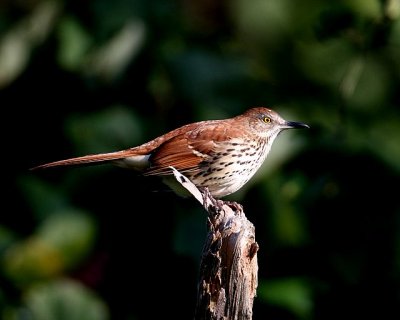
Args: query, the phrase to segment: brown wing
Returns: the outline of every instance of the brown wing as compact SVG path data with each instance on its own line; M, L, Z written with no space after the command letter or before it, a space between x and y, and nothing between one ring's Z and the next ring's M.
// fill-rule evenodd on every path
M153 152L149 160L151 164L150 168L146 172L146 174L155 175L171 174L170 165L182 172L191 172L196 173L206 161L211 159L223 141L229 140L232 136L227 136L226 131L226 122L215 121L211 121L207 124L204 123L200 126L193 127L191 130L175 136L169 140L165 141L157 148ZM239 136L240 130L236 130L230 127L229 132Z
M194 145L199 145L198 140L193 145L189 138L182 136L177 136L161 145L151 156L149 160L152 166L146 171L146 174L155 175L172 174L170 167L171 165L179 171L184 172L190 171L195 172L200 168L202 162L208 159L213 147L214 143L209 141L204 141L201 144L201 151L194 149Z

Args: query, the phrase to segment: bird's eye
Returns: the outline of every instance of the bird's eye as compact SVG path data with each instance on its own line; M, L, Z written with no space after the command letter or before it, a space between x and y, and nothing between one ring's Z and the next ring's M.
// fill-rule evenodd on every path
M271 122L271 118L266 116L265 115L262 119L263 122L266 123L270 123Z

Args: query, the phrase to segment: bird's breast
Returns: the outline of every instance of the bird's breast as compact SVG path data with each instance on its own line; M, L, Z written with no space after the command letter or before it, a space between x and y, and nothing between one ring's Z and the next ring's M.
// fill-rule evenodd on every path
M203 187L208 187L212 195L216 197L222 197L232 193L239 189L252 177L262 164L269 150L267 145L263 140L239 139L233 139L229 141L218 143L213 153L210 154L207 160L202 163L201 170L188 176L195 185Z

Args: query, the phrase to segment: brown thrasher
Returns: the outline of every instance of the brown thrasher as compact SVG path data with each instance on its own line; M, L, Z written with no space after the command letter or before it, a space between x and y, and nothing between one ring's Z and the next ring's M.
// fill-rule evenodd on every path
M142 172L146 175L154 175L173 178L165 181L171 188L175 189L171 183L174 179L171 168L172 166L190 179L199 188L207 188L213 197L220 198L228 195L240 189L255 173L260 167L268 154L275 139L282 130L292 128L309 128L308 125L298 122L286 121L273 110L262 107L256 107L248 110L242 114L229 119L204 121L188 124L171 131L139 146L115 152L89 155L48 163L38 166L32 169L60 166L110 162L121 167L135 169Z

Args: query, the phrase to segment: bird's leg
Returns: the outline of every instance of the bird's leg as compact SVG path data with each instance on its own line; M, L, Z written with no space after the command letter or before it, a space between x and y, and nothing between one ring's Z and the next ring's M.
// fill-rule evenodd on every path
M226 201L214 198L207 187L201 187L197 188L199 189L203 197L203 202L204 206L207 202L207 199L209 199L211 203L212 206L216 208L217 212L223 209L221 208L225 205L229 206L233 211L238 212L243 212L243 206L240 204L234 201Z
M207 187L198 187L203 197L203 204L206 208L208 212L208 208L206 207L208 202L211 202L211 206L215 207L214 208L214 211L217 213L221 211L224 204L224 201L217 199L214 198Z

